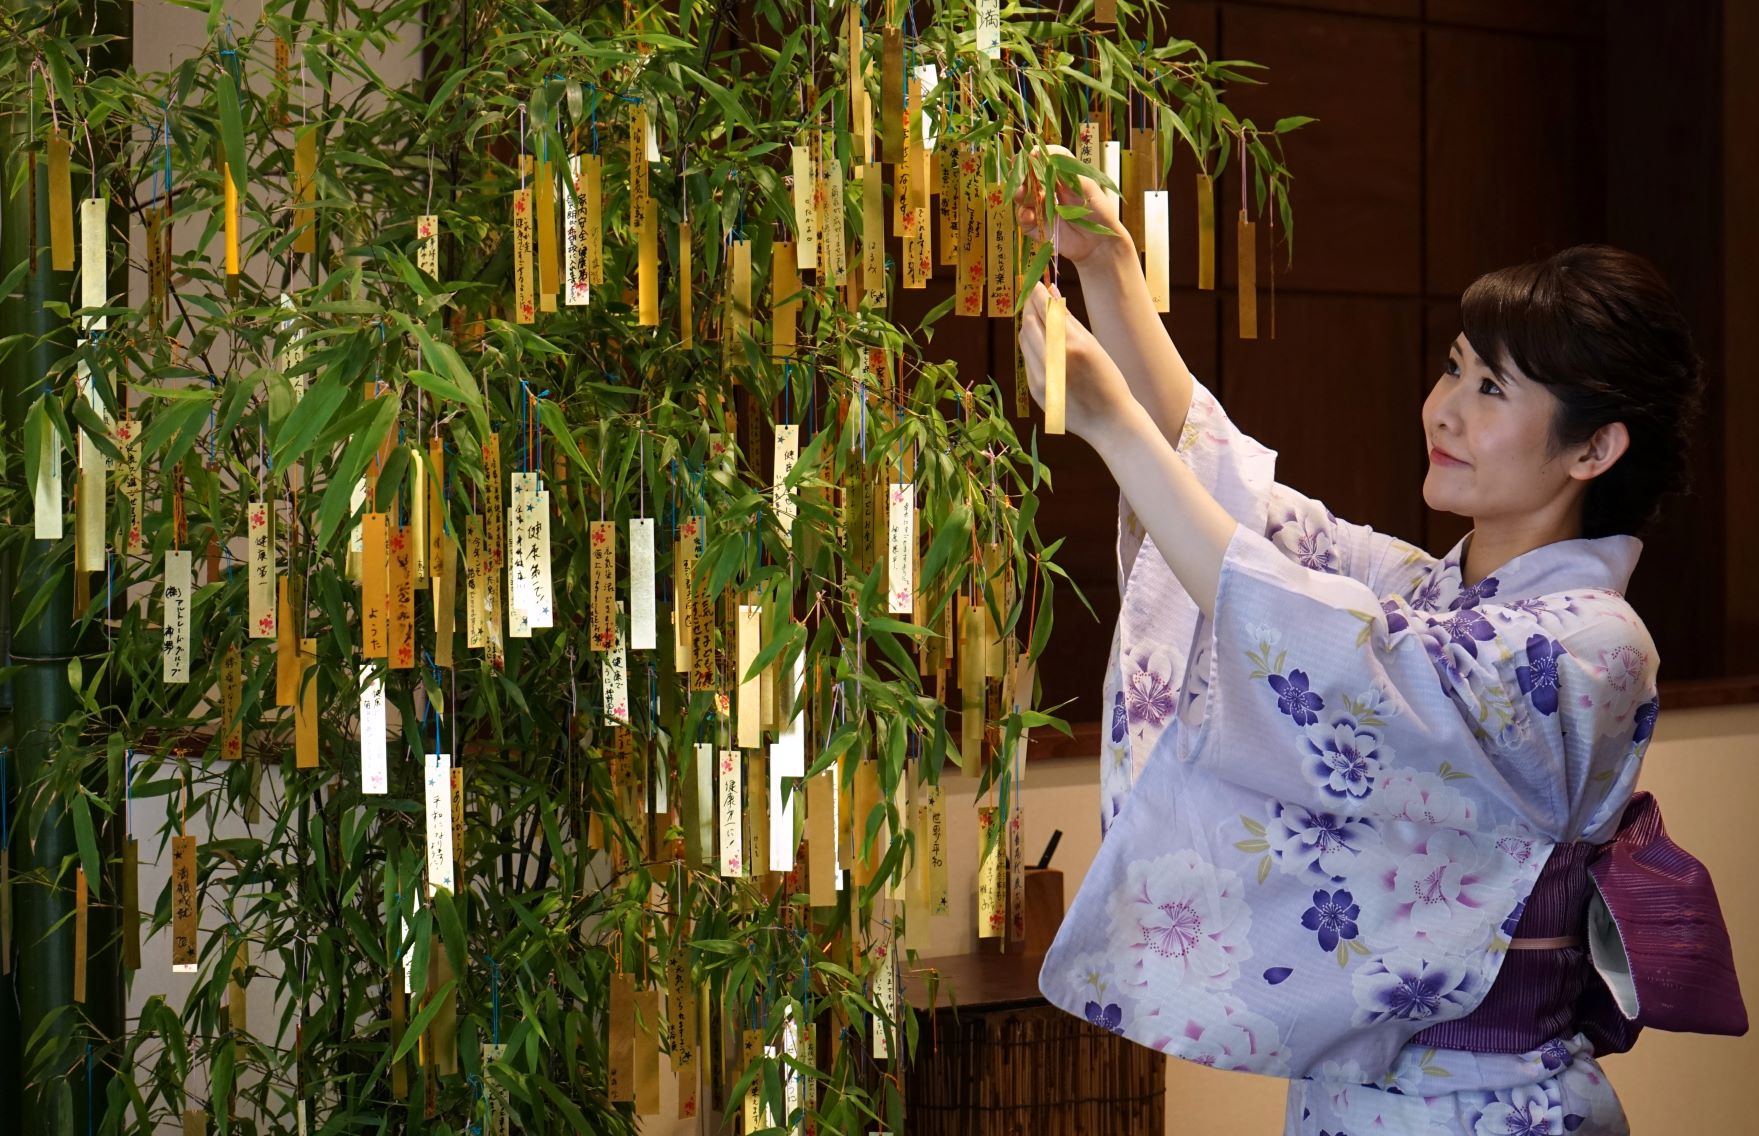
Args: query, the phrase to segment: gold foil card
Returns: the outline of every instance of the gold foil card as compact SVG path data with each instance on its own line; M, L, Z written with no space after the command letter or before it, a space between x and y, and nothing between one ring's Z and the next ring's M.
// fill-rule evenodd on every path
M754 749L762 746L761 691L762 676L750 676L749 672L761 648L761 606L743 604L738 607L735 629L736 637L738 696L736 707L737 743L741 748Z
M1203 290L1213 290L1215 286L1215 265L1216 261L1214 200L1212 180L1206 173L1198 173L1196 177L1197 231L1198 264L1197 269L1197 287Z
M293 216L294 238L292 250L300 254L314 254L316 250L316 225L314 204L316 199L317 126L308 125L295 132L293 192L296 203ZM431 269L419 243L417 259L418 267L437 277L437 236ZM434 222L433 228L437 235L437 221L431 217L422 219Z
M819 247L819 181L813 158L813 149L816 144L816 132L805 135L805 143L791 146L792 192L796 240L793 247L796 258L796 267L801 270L817 268Z
M415 540L412 527L405 525L392 529L389 536L390 552L388 584L390 605L389 614L389 658L392 669L412 669L415 663L414 620L414 550Z
M515 303L515 318L517 323L530 324L534 322L536 313L534 259L533 193L528 187L514 190L512 206L512 228L514 263Z
M740 878L746 875L743 853L743 812L742 789L743 765L739 751L734 749L722 749L720 753L717 798L719 873L722 877Z
M1243 209L1239 215L1237 229L1238 265L1238 319L1241 339L1257 339L1256 250L1256 227Z
M611 521L594 521L589 523L589 562L591 609L590 644L592 650L602 652L612 649L617 632L616 582L617 578L616 549L616 523Z
M172 837L172 973L195 973L199 959L198 929L199 918L196 858L197 842L195 836L181 835Z
M242 655L236 643L228 646L222 657L220 682L221 704L221 757L227 760L240 760L243 755L243 733L242 710L243 675Z
M995 806L979 807L979 854L977 919L979 938L1000 938L1005 927L1005 914L1003 909L1002 870L1001 811Z
M370 659L387 659L390 654L390 553L387 514L370 512L363 515L361 521L363 549L362 553L361 650L363 657Z
M437 215L425 214L416 217L416 267L431 278L437 279L439 272L439 224Z

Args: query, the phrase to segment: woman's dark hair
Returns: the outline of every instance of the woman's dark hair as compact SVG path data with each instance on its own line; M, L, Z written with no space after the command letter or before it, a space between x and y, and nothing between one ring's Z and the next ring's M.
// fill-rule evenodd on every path
M1484 274L1467 289L1461 299L1462 330L1476 352L1496 369L1512 362L1522 373L1550 388L1561 404L1551 430L1554 449L1582 444L1604 425L1623 421L1631 439L1626 453L1587 487L1582 536L1637 535L1655 518L1664 495L1685 490L1688 483L1688 432L1697 412L1702 380L1690 330L1670 287L1648 259L1604 245L1580 245L1540 260Z

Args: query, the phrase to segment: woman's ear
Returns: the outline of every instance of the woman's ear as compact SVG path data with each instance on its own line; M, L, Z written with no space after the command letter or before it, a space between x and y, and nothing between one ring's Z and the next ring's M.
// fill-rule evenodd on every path
M1570 477L1580 480L1590 480L1604 473L1625 453L1629 446L1629 434L1624 422L1614 422L1601 426L1579 450L1570 467Z

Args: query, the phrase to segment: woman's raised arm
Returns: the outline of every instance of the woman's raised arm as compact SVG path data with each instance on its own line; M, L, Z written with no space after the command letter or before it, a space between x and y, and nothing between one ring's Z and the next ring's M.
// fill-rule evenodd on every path
M1132 394L1170 444L1177 446L1193 393L1193 378L1154 307L1134 243L1114 211L1104 190L1090 178L1080 177L1081 195L1059 185L1058 200L1064 205L1086 205L1088 219L1113 229L1112 238L1095 235L1059 218L1055 243L1061 255L1077 267L1091 332L1121 370ZM1015 196L1021 226L1042 241L1036 194L1024 186ZM1053 146L1049 152L1067 154L1066 148Z

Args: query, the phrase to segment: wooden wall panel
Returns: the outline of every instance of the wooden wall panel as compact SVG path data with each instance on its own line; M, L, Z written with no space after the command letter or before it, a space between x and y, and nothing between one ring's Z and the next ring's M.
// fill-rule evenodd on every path
M1296 255L1291 269L1280 255L1278 288L1410 295L1421 289L1421 27L1415 23L1318 12L1289 11L1232 3L1221 7L1221 41L1227 57L1263 62L1269 69L1264 87L1238 87L1229 93L1235 112L1265 127L1294 112L1320 119L1283 140L1288 163L1295 173ZM1217 217L1222 224L1223 281L1231 287L1236 278L1233 227L1240 200L1239 164L1236 157L1218 189Z
M1590 44L1445 28L1426 30L1426 200L1427 290L1432 294L1458 294L1480 273L1604 236L1604 150L1601 139L1599 59Z
M1337 515L1413 541L1422 539L1421 482L1425 469L1418 393L1412 369L1422 350L1422 311L1416 299L1297 295L1279 299L1277 340L1238 340L1232 313L1223 312L1222 367L1227 377L1224 404L1239 427L1279 453L1277 479L1325 503Z

